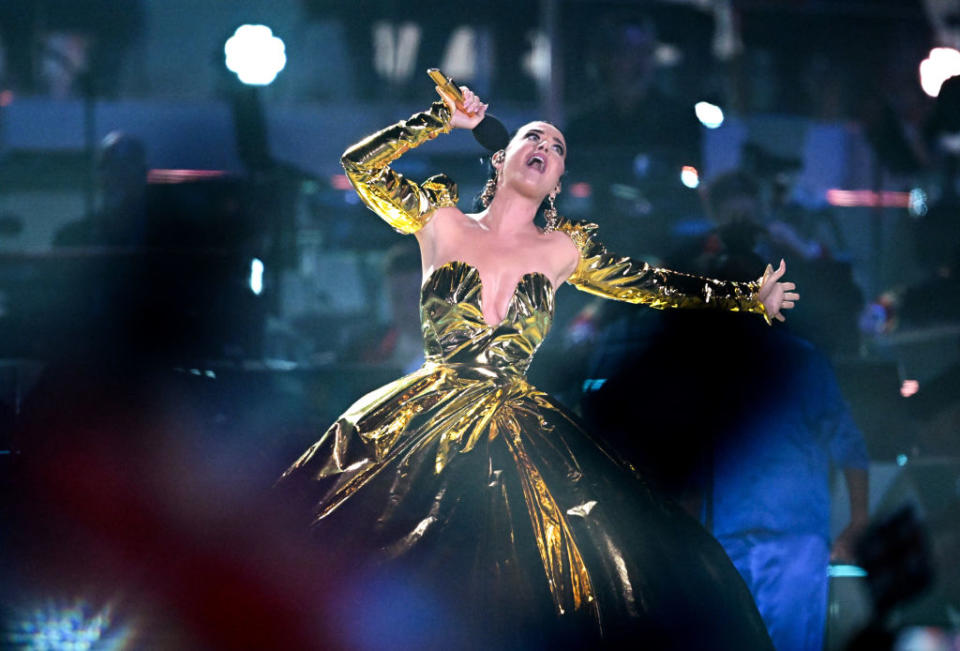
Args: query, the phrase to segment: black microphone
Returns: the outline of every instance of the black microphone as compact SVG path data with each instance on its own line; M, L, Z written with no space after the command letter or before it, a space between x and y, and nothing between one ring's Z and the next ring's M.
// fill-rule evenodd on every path
M509 133L504 125L494 116L488 113L472 131L477 142L490 151L497 151L506 147L510 139ZM459 88L451 79L447 77L437 68L429 68L427 73L444 93L453 99L457 105L462 110L462 95ZM466 111L467 115L473 115Z

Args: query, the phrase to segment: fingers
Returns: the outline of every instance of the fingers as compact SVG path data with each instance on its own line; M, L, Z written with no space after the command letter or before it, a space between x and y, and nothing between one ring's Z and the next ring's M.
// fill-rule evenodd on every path
M482 102L478 96L465 86L461 86L460 89L463 96L463 107L466 111L475 115L484 112L486 109L487 105Z
M785 260L781 259L779 267L773 272L771 276L773 280L779 280L785 273L786 269Z
M789 300L785 300L781 305L781 310L784 309L791 309L793 308L795 304L794 302Z
M797 293L792 292L784 293L784 301L798 301L801 296Z
M785 322L785 317L780 313L778 312L772 316L781 322Z

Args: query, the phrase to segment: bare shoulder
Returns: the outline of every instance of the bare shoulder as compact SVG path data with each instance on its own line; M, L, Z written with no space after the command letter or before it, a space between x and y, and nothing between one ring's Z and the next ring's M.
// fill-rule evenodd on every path
M455 206L447 206L437 209L428 222L416 233L424 258L425 266L432 264L434 255L445 249L452 247L457 248L459 243L467 238L470 230L476 227L476 223Z
M464 221L468 218L455 206L446 206L437 209L429 220L421 230L417 232L418 239L430 239L440 237L444 237L465 227Z
M580 260L580 251L568 234L558 230L551 230L544 233L547 244L547 251L552 267L558 270L558 276L562 276L564 280L574 272Z

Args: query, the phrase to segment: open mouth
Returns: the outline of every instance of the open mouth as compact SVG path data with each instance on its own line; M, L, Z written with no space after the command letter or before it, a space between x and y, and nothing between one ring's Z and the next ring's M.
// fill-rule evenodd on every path
M533 168L542 173L545 169L546 165L545 159L539 154L534 154L526 161L526 165Z

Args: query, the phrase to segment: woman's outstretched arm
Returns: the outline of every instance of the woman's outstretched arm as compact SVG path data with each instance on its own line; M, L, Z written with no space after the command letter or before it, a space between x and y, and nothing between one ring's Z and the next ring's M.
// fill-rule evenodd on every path
M577 289L607 298L646 305L659 309L672 308L711 308L760 314L769 323L772 317L782 319L780 309L789 309L799 297L789 291L794 289L792 283L778 283L785 269L769 270L760 280L747 282L724 281L653 267L648 264L609 252L596 236L596 225L559 218L554 228L567 234L577 247L580 257L576 268L567 281Z

